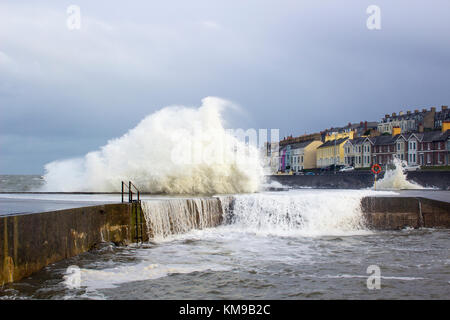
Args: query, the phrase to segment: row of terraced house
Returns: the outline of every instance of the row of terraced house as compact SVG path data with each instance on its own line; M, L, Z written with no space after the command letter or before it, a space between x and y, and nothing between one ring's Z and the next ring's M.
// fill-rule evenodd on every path
M385 165L393 161L394 157L398 159L406 161L410 165L418 164L422 166L444 166L449 165L450 135L450 122L444 124L441 131L432 131L420 133L416 132L408 133L401 133L399 127L394 127L392 135L382 135L375 137L363 137L355 139L349 139L344 144L344 164L353 166L357 168L369 167L376 163L381 165Z
M395 157L404 161L411 165L418 164L422 166L450 166L450 113L447 106L443 106L439 112L435 108L410 111L403 113L387 115L379 122L370 122L350 123L344 127L327 129L319 133L285 138L279 142L279 151L270 153L272 171L293 173L308 169L322 168L332 165L350 165L356 168L368 168L375 164L385 165L391 162Z

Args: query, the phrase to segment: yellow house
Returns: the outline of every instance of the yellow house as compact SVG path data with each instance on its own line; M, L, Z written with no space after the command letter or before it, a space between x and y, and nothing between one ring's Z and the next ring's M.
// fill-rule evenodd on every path
M316 167L316 156L317 148L323 143L319 140L311 140L298 143L289 144L290 148L286 153L289 158L289 166L291 171L295 172L299 172L305 169L312 169Z
M337 165L341 165L345 164L344 147L344 143L349 139L353 139L354 135L354 131L349 131L351 132L335 133L325 137L325 141L322 145L317 148L317 155L316 153L317 161L317 167L320 168L335 164Z

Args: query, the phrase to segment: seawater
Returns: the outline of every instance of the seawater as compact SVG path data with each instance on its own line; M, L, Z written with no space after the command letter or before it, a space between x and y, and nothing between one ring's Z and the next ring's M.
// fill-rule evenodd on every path
M375 231L365 228L357 199L376 192L368 190L297 190L286 192L269 192L257 194L245 194L232 197L221 196L226 216L222 225L216 228L186 229L184 234L165 234L145 244L120 247L104 242L94 250L52 265L26 279L0 289L0 296L6 299L371 299L448 299L450 295L450 250L449 246L450 230L408 229L397 231ZM381 273L381 290L367 289L368 268L372 265L379 266ZM74 288L68 285L68 266L80 267L80 287Z

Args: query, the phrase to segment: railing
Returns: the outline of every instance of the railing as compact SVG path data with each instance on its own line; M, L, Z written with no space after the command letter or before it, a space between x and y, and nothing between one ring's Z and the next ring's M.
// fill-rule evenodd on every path
M128 202L131 203L133 202L133 187L137 196L137 202L140 202L140 192L134 184L130 181L129 180L128 184L123 181L122 180L121 193L122 199L122 203L124 203L124 199L125 189L124 187L126 187L128 191Z
M124 195L127 188L128 194L128 202L132 204L132 213L135 217L135 239L138 244L139 240L142 244L143 240L143 220L142 213L140 196L140 192L134 184L129 180L128 184L123 181L122 180L121 191L122 203L124 203ZM133 201L133 194L137 194L137 199Z

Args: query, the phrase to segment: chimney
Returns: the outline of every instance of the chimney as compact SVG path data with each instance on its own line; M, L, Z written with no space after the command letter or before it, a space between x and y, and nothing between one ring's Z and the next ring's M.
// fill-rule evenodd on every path
M392 113L392 117L396 117L396 113Z
M368 136L373 137L375 137L380 136L380 132L377 130L371 130L370 135Z
M418 129L419 133L423 133L424 131L424 127L422 123L421 124L420 122L419 127Z
M351 127L351 123L349 121L348 126L349 127Z
M422 112L427 112L427 109L425 107L423 110L422 108Z
M450 121L446 120L442 122L442 132L447 132L445 131L450 130Z
M414 113L419 113L419 110L417 108L415 111L414 109Z
M448 106L442 106L441 109L443 111L448 109Z
M366 132L368 128L368 123L366 120L364 123L364 128Z
M363 125L363 121L360 122L360 127L364 126Z
M411 113L411 111L407 111L407 115L410 115Z
M431 107L430 111L433 112L437 111L436 110L436 107Z
M385 118L389 118L391 116L389 114L385 114Z
M401 134L401 128L397 126L396 126L392 128L392 136L395 136Z

